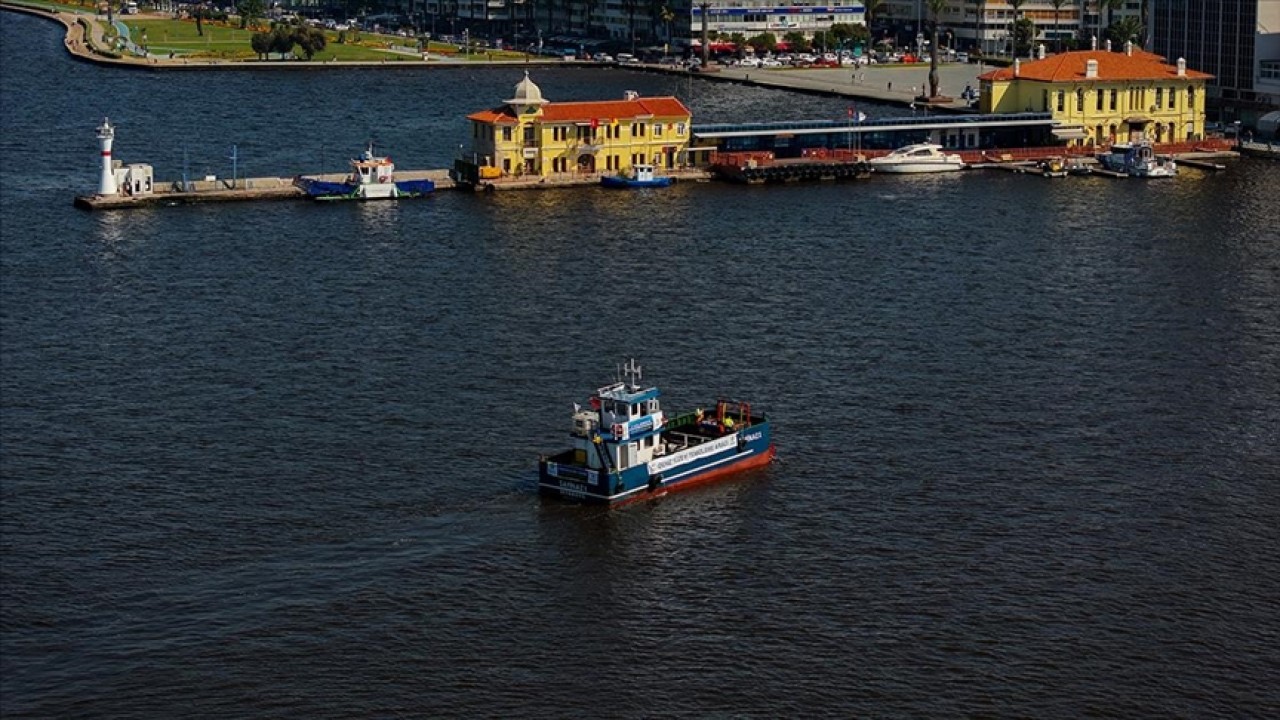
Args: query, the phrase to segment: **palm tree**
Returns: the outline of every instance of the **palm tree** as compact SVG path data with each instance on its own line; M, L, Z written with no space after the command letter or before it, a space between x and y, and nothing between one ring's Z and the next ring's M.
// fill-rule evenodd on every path
M863 0L865 23L869 31L874 20L882 11L887 13L887 9L885 5L885 0ZM868 45L874 47L874 40Z
M928 75L929 89L929 97L936 97L939 93L939 79L937 70L939 50L938 27L938 20L939 16L948 4L948 0L927 0L927 6L931 16L932 24L930 62L930 70Z
M1111 13L1112 11L1123 7L1125 0L1098 0L1098 34L1099 42L1101 42L1104 35L1111 22ZM1103 21L1103 11L1106 10L1106 22Z
M1121 44L1129 42L1140 48L1143 44L1142 39L1144 27L1140 20L1133 16L1126 16L1111 24L1107 31L1112 40Z
M1014 20L1013 25L1014 31L1011 35L1010 41L1011 45L1011 55L1017 56L1016 37L1016 30L1020 17L1021 7L1025 4L1026 0L1008 0L1009 4L1012 8L1014 12Z
M1070 0L1050 0L1050 3L1054 10L1055 51L1061 53L1061 34L1059 22L1060 12L1063 6L1067 4Z

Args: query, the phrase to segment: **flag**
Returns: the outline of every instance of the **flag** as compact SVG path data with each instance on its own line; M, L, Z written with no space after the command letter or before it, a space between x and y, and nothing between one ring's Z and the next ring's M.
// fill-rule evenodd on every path
M867 117L865 113L859 112L857 114L857 122L861 123L866 121Z
M593 118L591 121L590 125L592 129L594 129L598 128L599 124L599 122L598 118Z
M855 114L854 110L854 106L850 105L847 109L847 114L849 118L853 118Z

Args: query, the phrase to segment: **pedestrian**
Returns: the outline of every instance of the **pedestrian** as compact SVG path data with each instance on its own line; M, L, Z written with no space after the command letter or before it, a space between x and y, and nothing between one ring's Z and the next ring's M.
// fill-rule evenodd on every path
M858 79L858 75L857 72L852 73L851 82L852 83L856 84Z
M890 80L887 84L887 87L888 91L892 91L892 83Z

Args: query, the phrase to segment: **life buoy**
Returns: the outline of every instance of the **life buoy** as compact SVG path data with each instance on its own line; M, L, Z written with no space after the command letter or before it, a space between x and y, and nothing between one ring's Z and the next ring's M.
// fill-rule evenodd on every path
M620 438L623 436L624 428L623 424L614 424L612 427L612 433L615 438Z

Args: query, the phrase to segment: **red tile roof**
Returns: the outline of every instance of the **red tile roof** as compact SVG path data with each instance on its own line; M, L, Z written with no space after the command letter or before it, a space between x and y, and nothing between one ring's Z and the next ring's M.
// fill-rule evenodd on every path
M1075 51L1049 56L1042 60L1022 61L1017 78L1045 82L1076 82L1085 80L1086 64L1088 60L1098 60L1097 81L1136 80L1207 80L1214 76L1187 68L1185 77L1179 78L1176 66L1165 63L1163 57L1156 54L1134 49L1132 55L1102 50ZM978 80L1007 81L1014 78L1012 66L983 74Z
M548 103L542 107L541 122L580 122L616 120L628 120L651 117L671 118L692 116L689 109L675 97L643 97L631 100ZM516 124L516 118L510 107L505 105L494 109L477 112L467 116L469 120L493 124Z

